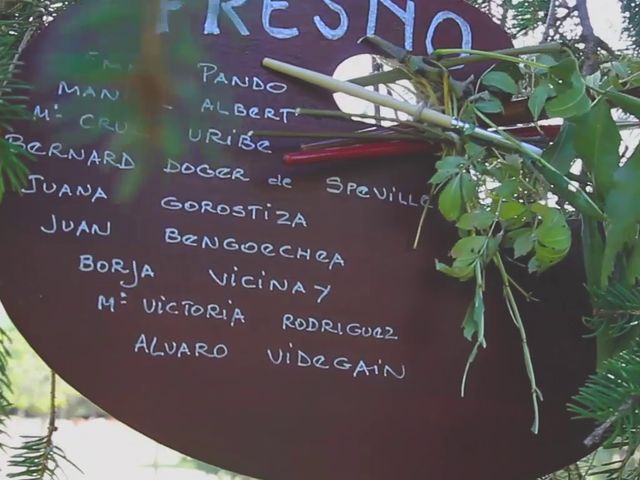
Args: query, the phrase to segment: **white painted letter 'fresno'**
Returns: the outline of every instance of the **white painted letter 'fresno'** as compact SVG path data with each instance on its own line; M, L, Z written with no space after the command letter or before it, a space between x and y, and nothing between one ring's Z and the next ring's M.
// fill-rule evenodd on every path
M299 35L299 29L295 27L285 28L275 27L271 25L271 16L274 10L284 10L288 8L289 4L287 1L279 0L263 0L262 21L263 27L265 31L275 38L284 39L292 38Z
M233 27L243 36L250 36L250 32L240 15L243 10L246 15L253 8L257 8L256 1L240 0L207 0L207 10L203 33L207 35L221 35L220 16L225 15ZM368 0L369 9L367 18L366 35L375 35L378 26L379 6L384 6L400 20L404 26L404 49L412 51L414 46L413 41L416 18L416 6L414 0L394 0L406 4L403 8L392 0ZM319 3L323 3L338 18L328 22L319 14L313 16L313 22L320 33L327 39L338 40L345 36L351 23L346 9L336 0L315 0ZM261 0L262 6L261 18L263 30L273 38L286 39L297 37L301 32L297 26L275 26L273 20L274 12L289 9L289 0ZM437 29L448 19L456 23L462 34L462 48L469 49L473 47L473 36L471 26L464 18L448 9L436 14L427 30L425 43L427 52L430 54L435 50L434 39ZM169 14L184 7L185 0L161 0L157 29L158 33L169 33Z
M323 0L328 7L339 15L340 23L335 29L331 29L318 15L314 16L314 22L319 31L322 33L325 38L332 40L337 40L343 37L347 32L349 25L349 19L347 13L343 7L331 0Z
M407 0L405 10L404 10L389 0L370 0L369 14L368 18L367 33L368 36L375 34L377 25L378 11L378 4L381 3L391 10L396 16L402 20L405 26L405 41L404 48L409 51L413 50L413 37L415 18L415 3L411 0Z
M220 34L219 21L219 17L222 10L241 34L241 35L246 36L251 34L244 23L235 11L234 8L242 6L246 3L246 0L228 0L224 1L218 0L209 0L208 3L207 15L204 28L204 34L212 34L216 35Z
M157 24L157 33L169 33L169 24L168 22L169 12L177 10L181 8L183 4L181 0L161 0L160 5L160 17Z
M428 54L432 54L435 49L433 44L433 40L436 30L441 23L448 19L455 21L458 25L462 34L462 49L471 49L473 45L473 39L471 26L467 21L455 13L450 11L445 10L438 13L434 18L427 33L426 46Z

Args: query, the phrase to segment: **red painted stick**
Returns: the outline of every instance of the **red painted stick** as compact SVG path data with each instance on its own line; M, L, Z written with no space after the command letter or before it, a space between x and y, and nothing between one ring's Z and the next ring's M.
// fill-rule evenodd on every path
M363 159L361 160L393 156L424 154L431 154L437 152L440 148L439 144L416 141L383 141L324 148L318 148L289 153L284 155L284 163L288 165L299 165L330 161L354 160ZM512 136L527 138L538 136L545 136L551 139L556 137L560 129L561 125L546 125L540 126L540 130L534 127L523 127L507 130Z
M413 155L423 153L427 154L436 152L440 147L438 144L434 144L422 142L400 141L388 141L384 142L376 142L337 147L323 148L308 150L285 154L284 157L284 163L288 165L298 165L337 160L345 160L368 159L388 156L409 155Z

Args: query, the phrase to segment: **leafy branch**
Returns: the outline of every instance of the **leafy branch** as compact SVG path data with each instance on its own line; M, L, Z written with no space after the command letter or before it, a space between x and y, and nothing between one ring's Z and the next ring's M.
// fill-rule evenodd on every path
M594 332L597 335L604 330L611 336L616 337L628 334L632 330L640 325L640 290L620 284L613 284L604 289L593 288L590 293L593 304L593 315L585 319L586 323Z
M471 341L475 336L475 343L464 371L461 389L463 396L469 370L480 349L486 346L483 292L486 265L494 262L501 274L507 308L521 336L524 359L531 386L534 415L532 430L537 433L539 428L539 414L538 401L543 398L537 384L524 324L511 288L511 279L498 252L501 247L514 246L516 258L530 254L529 268L530 272L541 272L558 262L568 253L571 243L571 235L564 216L559 210L547 206L550 191L565 195L574 208L596 218L603 218L602 212L587 193L576 186L538 153L538 149L517 141L501 131L490 132L477 128L478 119L487 120L478 99L491 102L495 98L489 93L481 97L476 87L475 95L465 98L463 93L451 85L436 89L455 98L442 98L445 114L395 100L350 84L346 84L304 69L267 59L264 66L289 74L335 91L342 91L413 115L432 127L462 131L460 146L446 146L445 152L451 152L436 164L437 171L430 181L438 193L438 209L447 220L455 222L462 236L450 251L454 261L451 266L436 262L437 270L462 281L475 279L475 293L463 323L465 336ZM495 70L482 77L481 83L490 88L515 93L518 84L504 71ZM410 66L419 64L412 56L392 48L375 37L372 42L396 53L395 61L401 60L405 69L416 76L421 74ZM543 56L544 63L533 61L521 62L518 57L509 57L509 64L517 64L534 71L552 69L553 62ZM578 65L571 56L569 66L554 75L563 77L557 82L566 90L567 77L575 76L571 68ZM480 59L505 59L505 54L470 52ZM460 112L462 120L449 116L451 105L463 104ZM585 84L578 84L579 93L584 94ZM442 75L442 81L450 81L448 75ZM445 54L460 52L444 51Z
M11 131L13 121L30 118L30 114L23 103L27 98L25 94L29 87L22 81L18 79L20 64L19 57L30 41L56 13L65 8L70 2L66 0L60 1L41 0L35 1L4 2L0 11L0 130ZM5 139L3 134L0 138L0 203L7 189L18 191L24 186L28 173L25 162L31 158L23 149L17 148Z
M575 398L575 402L570 406L570 410L580 418L591 419L598 423L598 428L584 441L589 447L602 443L604 448L623 448L625 453L621 459L615 461L592 473L604 476L608 479L638 478L636 477L625 477L625 472L635 453L640 447L640 425L638 421L640 414L640 342L635 342L631 347L603 363L599 372L591 377Z
M62 463L66 463L79 470L66 456L62 449L54 443L53 436L57 429L56 424L56 374L51 370L50 381L50 411L47 432L42 436L22 436L23 444L16 448L16 453L9 459L9 467L16 470L7 474L8 478L18 480L34 480L57 479Z
M6 423L10 414L11 404L9 397L12 391L8 370L8 365L11 357L9 348L11 341L9 336L4 329L0 329L0 449L6 449L5 438L7 436L6 427Z

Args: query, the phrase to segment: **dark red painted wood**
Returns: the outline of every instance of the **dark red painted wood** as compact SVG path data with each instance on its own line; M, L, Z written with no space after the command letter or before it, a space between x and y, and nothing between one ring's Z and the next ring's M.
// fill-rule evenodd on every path
M353 0L330 2L291 0L289 8L272 12L272 25L300 29L297 38L274 39L261 23L262 1L235 8L251 34L242 37L223 16L220 35L202 35L208 4L194 1L168 14L170 32L160 36L170 95L157 118L150 108L135 122L137 104L148 108L155 97L140 102L150 87L110 101L115 89L126 85L112 63L136 60L141 39L136 2L86 2L72 8L34 41L25 57L24 77L35 84L30 106L49 118L18 125L11 141L24 140L36 158L24 196L9 195L0 208L0 296L13 320L31 344L59 374L111 414L166 445L222 467L269 480L384 479L534 479L585 454L581 441L589 427L570 421L564 407L593 366L593 347L580 326L585 303L578 255L534 282L522 280L518 265L508 265L540 302L521 303L544 399L540 436L529 433L532 414L518 335L505 310L500 286L492 276L486 297L488 350L481 352L471 373L467 398L459 397L460 380L471 345L463 339L460 325L470 297L469 288L434 271L434 258L443 260L457 235L435 212L431 212L419 249L410 249L435 158L403 158L285 167L281 155L297 148L296 142L268 138L270 154L219 145L214 139L261 129L345 129L341 123L283 116L282 108L309 107L334 108L331 95L260 69L260 60L267 55L329 73L344 59L367 49L356 41L365 34L369 2ZM474 49L508 47L506 34L462 0L424 0L416 3L414 51L425 54L425 31L439 11L455 12L471 24ZM221 72L230 83L232 75L258 77L260 84L286 82L286 94L271 93L222 84ZM381 0L378 35L402 43L405 28ZM347 10L351 25L343 39L325 39L313 23L317 14L333 29L339 24L338 4ZM449 19L436 31L436 45L457 46L461 30ZM184 165L210 165L193 174L165 173L169 158ZM138 134L145 120L169 128L158 135L163 144ZM233 116L254 107L253 116L264 116L266 107L280 121ZM289 293L251 287L271 281L287 286ZM97 158L136 168L123 169L91 163L93 149ZM116 118L129 120L126 134L111 133ZM202 62L218 66L204 84ZM95 272L106 267L111 271L134 269L139 275ZM82 220L108 236L83 230ZM186 204L202 212L173 209ZM236 307L244 318L230 319ZM206 98L213 111L200 109ZM78 185L90 196L75 195Z

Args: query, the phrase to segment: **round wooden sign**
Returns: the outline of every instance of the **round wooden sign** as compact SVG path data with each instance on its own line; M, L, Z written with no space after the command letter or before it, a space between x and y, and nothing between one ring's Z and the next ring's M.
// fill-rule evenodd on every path
M329 74L345 59L368 50L358 39L373 33L422 55L437 47L501 48L511 45L505 33L473 7L456 0L195 1L163 0L157 13L145 2L85 2L71 8L35 39L24 57L23 78L34 85L29 106L36 121L18 124L5 138L32 153L31 172L21 195L9 195L0 208L0 295L13 321L46 362L87 397L137 430L179 451L227 469L270 480L296 480L417 478L534 479L584 455L585 426L570 421L565 406L594 365L593 346L582 335L581 319L586 303L580 284L580 260L569 261L526 286L541 301L521 304L543 396L541 434L531 434L530 393L518 333L507 316L498 279L490 279L487 295L488 348L481 352L471 373L466 399L459 398L461 378L471 346L462 336L461 325L471 293L466 286L435 271L433 259L445 260L457 234L432 211L418 249L411 248L436 158L409 157L291 167L282 165L282 154L299 148L299 141L256 136L254 130L345 132L352 124L295 117L295 107L336 109L331 94L264 70L260 60L269 56Z

